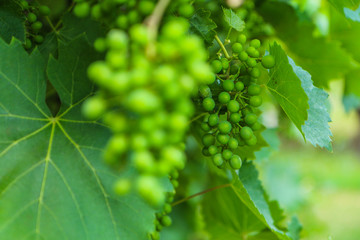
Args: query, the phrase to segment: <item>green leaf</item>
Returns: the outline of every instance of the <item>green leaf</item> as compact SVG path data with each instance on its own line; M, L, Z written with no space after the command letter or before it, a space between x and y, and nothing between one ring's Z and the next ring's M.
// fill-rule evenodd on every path
M195 12L195 14L191 17L190 22L191 27L190 28L190 32L191 32L200 36L204 39L207 44L207 45L211 45L215 37L216 33L216 32L213 30L217 28L217 26L214 21L210 19L211 12L207 10L201 9L200 9Z
M0 203L2 207L0 213L0 239L50 239L54 240L73 239L146 239L147 233L153 229L154 211L135 196L119 197L115 196L112 191L113 182L117 177L117 173L110 170L102 161L103 148L109 137L109 130L101 124L83 119L80 113L81 103L90 92L78 91L82 96L72 93L70 97L66 92L72 82L68 78L66 64L62 61L79 58L79 62L87 62L86 55L69 55L67 47L71 49L84 43L85 39L78 39L66 46L62 46L59 54L61 58L55 60L61 68L48 70L50 76L56 75L51 71L57 71L59 75L64 76L63 87L56 86L60 96L68 96L73 99L72 105L63 104L69 107L56 117L52 117L45 102L46 78L45 74L46 64L37 49L31 55L27 54L19 41L12 41L10 45L0 40L0 54L8 60L0 62L0 142ZM89 90L90 83L85 75L76 74L75 87ZM55 84L57 79L51 79Z
M344 77L349 70L356 68L358 64L352 59L351 55L342 48L340 42L324 37L316 37L314 34L315 26L310 22L302 21L297 17L293 8L283 3L278 3L267 1L260 10L265 20L272 24L277 33L277 37L279 37L286 46L286 51L291 58L293 58L296 63L311 74L315 86L323 88L328 88L329 81Z
M349 72L346 76L345 81L344 96L343 101L345 108L346 111L348 112L353 109L357 109L360 105L360 84L359 80L360 76L360 69L359 69Z
M227 9L223 8L225 22L226 21L230 27L235 29L240 32L244 30L245 26L245 22L242 20L240 16L232 11L232 9Z
M347 18L352 20L355 21L360 21L360 6L359 8L360 1L358 0L329 0L329 1L335 8L335 9ZM352 9L357 9L355 10Z
M297 217L293 217L290 222L288 228L289 234L293 240L300 240L300 233L302 229L302 226L299 221Z
M325 91L314 86L311 77L311 75L300 67L296 66L293 60L287 57L285 53L277 43L274 43L270 48L270 54L274 56L276 64L274 68L270 70L270 79L266 86L281 106L285 112L294 123L306 140L310 141L315 146L324 147L330 151L332 150L331 139L332 134L327 123L331 121L327 108L328 104L328 95Z
M8 44L11 40L13 36L23 42L25 41L25 18L21 8L18 4L13 1L5 0L0 0L0 37L6 41Z

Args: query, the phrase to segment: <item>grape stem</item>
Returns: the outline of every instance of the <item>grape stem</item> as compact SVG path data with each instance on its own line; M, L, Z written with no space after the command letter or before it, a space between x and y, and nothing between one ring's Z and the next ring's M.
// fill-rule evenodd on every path
M217 186L211 188L198 193L192 195L182 199L173 203L172 206L175 206L182 203L195 197L200 196L209 192L219 189L229 187L231 186L231 183L226 183L228 184L225 184Z
M202 113L190 120L189 123L191 123L199 119L207 114L205 111L204 113Z
M165 12L165 11L171 0L159 0L152 14L145 20L145 24L148 26L150 37L151 40L155 40L157 36L159 26L162 18Z
M230 59L231 58L226 49L224 45L218 36L219 35L215 35L215 39L218 43L220 47L224 53L224 54L227 59Z

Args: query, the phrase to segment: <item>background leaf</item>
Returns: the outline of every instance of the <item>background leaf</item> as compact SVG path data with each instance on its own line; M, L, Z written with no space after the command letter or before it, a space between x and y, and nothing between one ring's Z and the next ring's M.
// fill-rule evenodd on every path
M223 8L224 18L225 20L231 28L233 28L240 32L244 30L245 26L245 22L241 19L239 15L233 12L232 9L227 9Z
M25 19L22 8L18 4L13 1L9 0L0 0L0 37L9 43L11 40L13 36L23 42L25 41Z
M211 45L215 37L216 33L214 30L218 27L217 26L214 21L210 19L211 12L207 10L201 9L200 9L196 11L196 12L190 19L190 23L191 27L190 28L190 32L194 33L202 37L208 45Z

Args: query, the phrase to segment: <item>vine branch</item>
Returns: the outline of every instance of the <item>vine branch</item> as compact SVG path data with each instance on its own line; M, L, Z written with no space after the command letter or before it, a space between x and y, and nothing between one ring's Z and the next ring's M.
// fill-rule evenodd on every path
M153 12L145 21L145 25L149 26L148 27L150 36L152 40L156 39L158 31L159 26L162 18L165 12L165 11L169 4L171 0L159 0Z
M218 43L220 46L220 47L224 53L225 57L228 59L230 59L231 58L226 49L224 45L218 36L219 35L215 35L215 39Z
M184 202L193 198L207 193L218 189L229 187L231 186L231 183L226 183L228 184L225 184L217 186L211 188L198 193L192 195L182 199L173 203L172 206L175 206Z

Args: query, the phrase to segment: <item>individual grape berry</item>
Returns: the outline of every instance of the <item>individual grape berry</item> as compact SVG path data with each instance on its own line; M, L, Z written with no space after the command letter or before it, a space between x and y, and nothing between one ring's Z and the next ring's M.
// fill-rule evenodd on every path
M170 217L168 216L163 216L160 221L163 226L166 227L170 226L172 223L172 221Z
M129 95L126 102L129 109L137 113L144 114L152 112L159 109L161 105L161 101L157 95L150 91L145 89L139 89L132 91Z
M255 122L252 126L251 124L251 129L254 131L260 130L262 126L259 122Z
M260 70L256 67L254 67L251 71L250 73L251 77L256 78L258 78L260 75Z
M242 61L246 61L248 58L248 54L244 51L242 51L239 55L239 59Z
M203 107L206 111L213 111L215 107L215 102L212 98L208 97L204 99L202 103Z
M33 13L30 12L27 16L27 20L31 23L35 22L37 20L37 16Z
M88 2L80 2L82 3L77 3L73 10L75 15L80 18L83 18L88 16L90 12L90 6Z
M253 136L253 132L251 128L246 126L244 127L242 127L240 131L240 135L244 140L248 140L249 139Z
M257 115L253 113L250 113L246 115L244 119L246 124L250 126L251 125L253 125L256 121L257 123Z
M245 116L250 113L252 113L251 109L248 107L247 107L243 109L242 108L241 112L243 116Z
M254 39L250 41L250 46L256 48L256 49L260 47L261 45L261 44L260 40L256 39Z
M82 112L85 117L92 120L98 119L104 113L106 109L106 104L104 100L102 98L98 97L93 97L86 100L82 107Z
M21 6L25 9L28 9L29 5L28 1L24 0L21 0L20 2Z
M256 55L257 50L253 47L249 47L246 49L246 53L247 52L249 56L253 57L257 56Z
M128 44L128 37L126 33L120 30L114 29L107 34L107 39L106 37L107 44L109 47L109 48L117 50L122 50L126 48Z
M230 160L231 156L232 158L233 152L231 150L227 149L225 149L224 151L223 149L222 155L225 160Z
M230 73L231 75L235 75L240 73L239 70L240 72L240 68L239 64L236 64L236 63L230 66Z
M226 70L227 69L228 69L230 65L229 64L229 60L225 58L223 58L221 59L222 67L222 68Z
M102 9L100 5L101 4L96 4L92 6L91 11L91 15L93 18L98 19L102 17L103 16ZM124 14L124 16L126 19L127 21L127 18Z
M216 126L219 122L219 116L216 114L211 114L209 117L208 123L211 127Z
M246 35L242 34L240 34L237 39L237 43L238 42L242 44L245 44L247 40L247 39Z
M209 146L208 150L211 155L214 155L218 153L218 148L214 145L210 145L212 146Z
M231 132L232 127L231 123L225 120L226 121L221 121L218 126L218 128L220 132L220 133L225 134L227 134Z
M171 183L175 189L176 188L179 186L179 182L177 180L173 179L172 178Z
M225 104L229 102L231 98L230 94L227 92L221 92L218 97L219 102L223 104Z
M168 203L164 205L164 210L163 210L165 214L167 214L171 213L172 209L171 204L168 204Z
M212 93L210 88L206 85L201 85L199 88L199 92L201 97L205 98L210 97L212 97Z
M256 60L253 58L248 58L246 61L247 65L250 67L255 67L257 64Z
M255 96L260 94L261 90L260 86L256 84L251 84L248 88L248 94L252 96Z
M35 37L34 35L34 41L37 43L42 43L44 41L44 37L40 35L36 35Z
M209 123L204 122L202 123L201 124L201 129L206 132L210 131L211 129L211 127L207 124Z
M221 153L218 153L212 157L212 160L215 166L216 165L217 167L221 167L223 165L224 161L224 160Z
M24 47L26 48L24 49L30 49L32 47L32 43L30 39L27 38L25 41Z
M97 38L94 43L94 46L95 50L100 51L98 52L103 52L105 51L107 47L106 40L103 38Z
M204 147L202 150L202 155L207 156L211 156L210 152L209 152L208 148Z
M238 102L235 100L231 100L227 105L227 110L233 113L238 112L240 108L240 106L239 102Z
M235 83L235 89L240 92L241 91L244 89L244 83L240 81L239 81Z
M247 145L251 146L255 146L257 142L257 139L255 135L252 135L250 139L246 139L245 141Z
M238 113L232 113L230 116L230 121L233 123L239 123L241 119L241 115Z
M121 29L126 29L128 26L129 25L127 16L123 15L121 15L117 17L116 21L116 25ZM92 9L92 13L94 8L94 6ZM101 12L100 14L99 18L101 16ZM96 16L95 18L97 18ZM93 13L92 14L93 16Z
M251 96L249 100L249 104L254 107L257 107L261 106L262 102L262 98L259 96Z
M139 2L138 6L139 12L143 14L144 15L148 15L152 13L155 7L155 5L153 1L149 0L143 0Z
M234 81L230 80L226 80L224 81L222 86L225 91L232 91L234 88Z
M215 138L214 136L210 134L207 134L202 137L202 141L204 145L204 146L208 147L214 144L215 142Z
M191 17L192 16L194 12L194 7L190 4L186 3L179 5L178 11L179 15L184 17L187 18Z
M111 153L116 155L120 155L124 153L127 150L128 146L128 141L125 136L121 134L116 134L118 135L114 135L109 141L107 147L107 151Z
M232 168L236 170L241 168L242 164L241 158L237 155L233 155L230 160L230 165Z
M218 134L216 138L219 143L223 145L226 145L228 142L230 138L230 136L225 134Z
M48 16L50 14L50 10L48 6L42 5L40 6L39 7L39 13L44 16Z
M243 48L242 44L240 43L235 43L232 45L232 49L233 53L241 54L240 53L242 52Z
M211 65L214 72L217 73L221 72L222 68L222 62L219 60L215 60L213 61L212 61Z
M116 181L114 187L114 192L118 195L122 196L128 194L131 188L131 181L128 179L123 178Z
M149 40L149 36L148 29L142 24L136 24L131 27L129 31L131 40L132 40L137 43L142 45L146 45L147 44Z
M31 28L36 32L38 32L43 26L43 24L41 22L37 21L35 22L31 25Z
M233 149L237 149L238 145L238 141L234 138L230 138L228 144L228 146L229 148L235 150Z
M267 69L269 69L273 68L275 64L275 60L273 56L271 55L266 55L268 56L264 56L262 59L262 63L261 61L263 67Z

